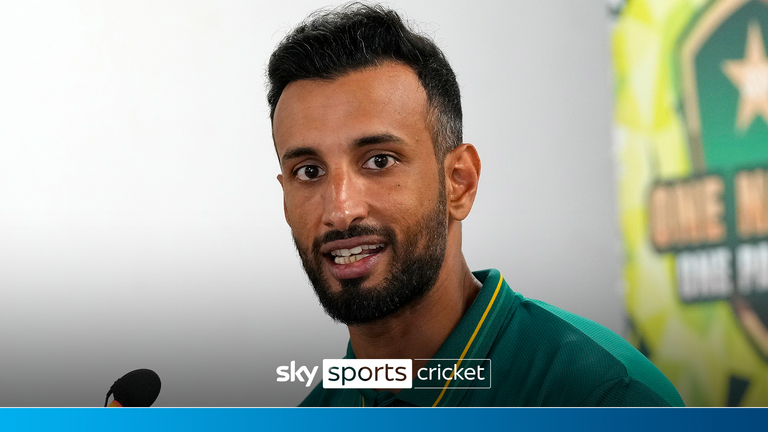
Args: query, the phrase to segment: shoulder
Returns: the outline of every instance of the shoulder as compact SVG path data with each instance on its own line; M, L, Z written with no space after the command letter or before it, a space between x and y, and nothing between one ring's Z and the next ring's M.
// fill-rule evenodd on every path
M521 405L565 406L682 406L682 400L668 379L636 349L617 334L597 323L540 301L523 298L517 294L521 300L508 314L504 328L492 349L494 368L501 367L501 386L512 386L520 391Z
M358 392L354 390L344 389L324 389L321 380L310 393L299 405L299 407L338 407L343 406L347 407L352 406L356 406L355 399Z

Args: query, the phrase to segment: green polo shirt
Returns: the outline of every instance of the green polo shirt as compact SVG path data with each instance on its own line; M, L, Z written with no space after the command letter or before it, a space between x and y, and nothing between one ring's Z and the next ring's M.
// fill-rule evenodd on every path
M447 364L445 359L460 359L465 366L483 364L490 373L489 380L467 382L454 379L419 382L419 387L401 390L397 393L367 389L324 389L320 382L300 406L432 406L455 407L516 406L685 406L670 381L648 360L625 340L610 330L594 322L539 301L526 298L510 289L499 271L492 269L472 273L484 284L470 308L426 367L431 368ZM349 343L346 358L356 358Z

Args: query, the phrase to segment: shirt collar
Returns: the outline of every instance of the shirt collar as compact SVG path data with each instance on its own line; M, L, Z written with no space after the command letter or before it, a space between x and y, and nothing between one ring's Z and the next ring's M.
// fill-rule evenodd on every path
M472 305L427 365L426 368L456 364L460 360L466 365L469 359L485 359L501 329L508 310L512 307L514 295L498 270L490 269L472 273L483 285ZM440 380L436 379L428 382L414 380L421 388L404 389L394 395L390 392L377 392L371 389L358 389L367 406L395 403L397 399L416 406L456 406L467 391L481 391L468 389L466 384L460 383L456 380ZM356 358L349 342L346 358ZM412 374L417 375L417 369Z

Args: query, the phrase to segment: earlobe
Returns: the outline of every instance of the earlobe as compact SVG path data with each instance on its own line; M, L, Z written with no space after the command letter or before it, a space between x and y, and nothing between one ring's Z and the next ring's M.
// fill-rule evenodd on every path
M447 204L447 209L451 218L460 221L467 217L473 205L477 190L481 168L481 164L479 156L473 145L465 143L457 147L446 156L445 161L445 165Z

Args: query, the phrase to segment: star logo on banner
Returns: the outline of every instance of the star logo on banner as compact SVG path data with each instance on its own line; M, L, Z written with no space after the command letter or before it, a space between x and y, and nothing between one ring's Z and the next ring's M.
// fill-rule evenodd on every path
M739 97L736 127L740 132L744 132L752 123L757 115L761 116L768 125L768 58L766 54L760 27L756 22L750 22L748 29L744 58L740 60L728 60L724 62L722 69L725 74L739 91Z

